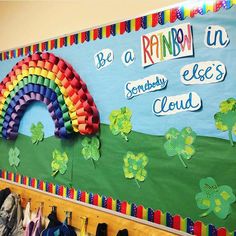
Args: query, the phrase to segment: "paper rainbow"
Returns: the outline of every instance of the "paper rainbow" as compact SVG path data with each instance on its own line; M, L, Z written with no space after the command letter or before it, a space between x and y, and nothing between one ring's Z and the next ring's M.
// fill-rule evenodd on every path
M83 135L89 135L97 132L99 128L99 114L93 99L88 90L86 85L69 63L51 53L35 53L18 62L0 84L0 136L6 139L15 139L17 136L21 118L25 110L30 103L34 101L40 101L46 104L48 110L55 124L55 135L61 138L67 137L69 133L78 132Z

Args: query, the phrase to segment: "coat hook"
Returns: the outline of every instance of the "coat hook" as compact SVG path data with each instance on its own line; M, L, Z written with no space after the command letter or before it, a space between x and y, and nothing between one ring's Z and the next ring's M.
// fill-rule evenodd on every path
M80 217L81 221L81 233L80 231L81 235L85 235L87 227L88 221L88 217Z
M51 207L53 212L56 212L57 210L57 206L53 205L54 206L48 206Z
M85 225L89 224L88 223L88 217L80 217L80 219L84 221Z
M66 215L66 218L71 218L72 216L72 212L70 211L65 211Z
M44 202L37 201L35 202L40 203L40 207L43 208L44 206Z
M66 219L65 220L66 224L68 224L68 220L72 218L72 212L70 211L65 211L66 215Z
M22 197L21 199L26 202L31 202L31 198L27 198L29 199Z

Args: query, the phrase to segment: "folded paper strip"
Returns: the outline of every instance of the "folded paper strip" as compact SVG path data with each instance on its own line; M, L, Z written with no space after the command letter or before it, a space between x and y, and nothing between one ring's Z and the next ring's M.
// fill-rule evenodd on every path
M50 53L36 53L25 58L16 64L11 71L3 80L0 84L0 134L3 138L10 139L14 139L17 137L20 120L28 104L34 101L41 101L46 105L51 116L55 124L55 135L59 137L67 137L69 133L78 132L83 135L95 133L99 130L99 114L93 99L88 90L86 85L72 67L62 59Z

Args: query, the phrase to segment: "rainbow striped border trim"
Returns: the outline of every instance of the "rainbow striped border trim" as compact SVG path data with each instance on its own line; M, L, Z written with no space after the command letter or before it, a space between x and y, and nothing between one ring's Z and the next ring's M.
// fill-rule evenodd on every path
M172 216L169 212L165 213L159 210L154 210L151 208L145 208L132 203L130 205L128 202L124 201L117 200L110 197L103 196L97 195L99 194L87 193L87 192L55 184L44 182L44 181L14 173L4 170L0 170L0 178L13 182L27 186L50 193L67 198L97 206L115 211L124 214L149 221L155 223L159 224L194 235L199 236L236 236L236 231L229 233L224 227L218 228L211 224L206 225L200 221L193 222L190 218L182 218L181 216L177 215Z
M0 53L0 61L2 61L22 56L26 56L37 52L41 52L58 48L61 48L65 46L70 46L74 44L80 44L86 42L93 41L97 39L108 38L117 35L121 35L125 33L129 33L133 31L138 31L141 29L145 29L150 27L154 27L159 24L162 25L168 23L172 23L177 20L184 20L187 16L192 18L199 14L203 15L210 11L211 12L218 12L221 8L228 9L232 7L232 6L236 4L236 0L206 0L206 2L197 3L192 7L185 6L184 4L177 7L133 19L102 27L61 37L31 45L20 48L10 50L6 51Z

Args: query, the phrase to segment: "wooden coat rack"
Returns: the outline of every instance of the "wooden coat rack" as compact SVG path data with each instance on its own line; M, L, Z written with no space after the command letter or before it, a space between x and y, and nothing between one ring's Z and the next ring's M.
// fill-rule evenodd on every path
M161 225L156 224L132 217L129 217L120 213L94 206L90 206L89 204L79 202L54 195L38 190L18 184L12 183L8 181L4 180L0 180L0 189L8 187L10 188L12 192L19 194L21 198L22 206L24 208L29 200L31 201L31 207L32 211L36 211L43 202L43 216L47 217L47 215L51 212L52 206L57 206L57 215L59 220L62 221L65 219L65 212L72 212L72 216L70 222L71 225L77 229L81 229L84 219L87 219L87 233L94 235L96 234L96 230L98 223L106 223L108 226L108 236L115 236L119 230L126 228L129 232L129 236L163 236L186 235L190 235Z

